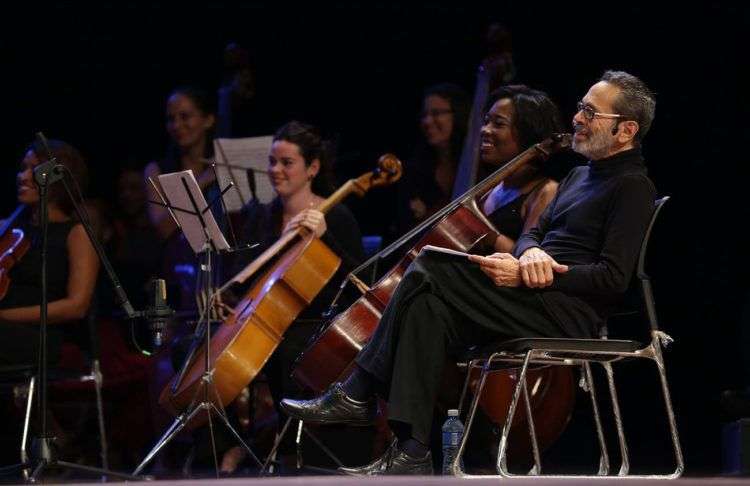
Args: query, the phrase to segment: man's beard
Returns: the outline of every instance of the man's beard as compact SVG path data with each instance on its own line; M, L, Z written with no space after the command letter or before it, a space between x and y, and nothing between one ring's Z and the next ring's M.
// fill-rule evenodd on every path
M588 130L588 138L579 142L574 137L572 145L573 150L591 160L597 160L606 157L609 152L612 145L612 141L606 131L601 129L596 131Z

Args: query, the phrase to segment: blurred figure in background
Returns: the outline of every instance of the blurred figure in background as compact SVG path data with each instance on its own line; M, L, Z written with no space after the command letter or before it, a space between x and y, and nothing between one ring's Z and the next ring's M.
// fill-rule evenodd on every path
M424 93L420 121L420 130L421 136L415 148L415 154L405 163L403 180L398 185L399 195L398 221L394 232L399 236L414 227L447 204L450 200L462 145L466 132L466 124L469 107L467 96L463 89L454 84L442 83L427 88Z

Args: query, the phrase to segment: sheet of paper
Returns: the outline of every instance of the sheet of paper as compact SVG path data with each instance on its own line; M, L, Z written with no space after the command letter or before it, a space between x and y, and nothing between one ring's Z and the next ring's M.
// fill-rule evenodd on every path
M174 210L174 214L179 223L184 234L194 252L198 253L203 250L206 239L206 234L198 216L184 211L194 212L194 207L188 192L192 195L198 210L202 213L202 217L207 229L208 235L217 250L229 250L229 245L221 231L211 211L206 211L208 204L191 170L184 171L158 175L158 177L164 197L171 206L183 210Z
M240 210L242 206L252 199L252 193L248 177L254 178L256 196L261 203L269 203L275 195L266 173L268 162L268 156L272 143L272 136L260 136L262 137L238 138L220 138L214 140L214 150L219 186L223 189L231 181L235 183L236 188L227 192L224 196L225 203L229 212L235 212Z
M431 251L456 256L463 257L467 257L470 255L467 253L447 248L430 245L426 245L421 248L420 252Z

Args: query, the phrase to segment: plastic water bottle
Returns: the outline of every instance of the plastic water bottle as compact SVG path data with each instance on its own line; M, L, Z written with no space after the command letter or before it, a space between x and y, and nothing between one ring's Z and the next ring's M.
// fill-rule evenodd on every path
M464 427L459 418L458 410L451 409L447 411L449 416L442 427L442 442L443 462L442 475L452 475L451 465L458 452L459 447L463 437L464 431ZM463 462L461 466L463 470Z

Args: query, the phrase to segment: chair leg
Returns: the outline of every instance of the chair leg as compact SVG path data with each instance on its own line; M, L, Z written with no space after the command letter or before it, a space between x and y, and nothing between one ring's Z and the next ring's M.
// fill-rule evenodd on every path
M619 400L615 385L612 366L610 362L601 362L607 377L610 395L612 403L613 413L617 430L619 445L621 453L621 466L617 476L626 476L629 472L629 451L625 437L621 410L619 404Z
M303 420L298 420L298 424L297 429L295 441L296 449L296 465L297 469L301 469L303 465L302 448L302 432L304 425Z
M95 358L92 363L92 374L94 382L96 397L97 414L100 440L100 448L102 468L105 469L109 469L108 462L108 446L106 436L106 431L104 417L102 393L102 384L103 380L101 372L99 360Z
M515 387L512 401L509 407L498 450L498 454L496 466L498 472L501 476L508 477L512 476L507 469L507 454L508 439L512 423L523 386L525 382L529 363L534 351L531 350L526 353L521 370L518 377L518 381ZM489 364L498 354L493 354L488 360Z
M665 368L660 346L658 343L652 343L653 353L653 359L656 364L659 374L666 411L668 417L673 447L675 455L676 465L675 471L668 478L679 478L682 474L684 470L684 460L682 452L674 413L670 394L667 383Z
M590 367L588 362L586 362L582 365L585 379L591 399L593 413L600 450L600 460L599 469L596 475L605 476L609 474L610 465L608 452L604 436L598 404L596 396L594 384Z
M29 381L28 388L28 392L22 437L21 442L20 453L21 465L29 466L29 459L27 449L31 413L36 382L36 377L32 376ZM25 480L29 479L30 472L29 467L25 467L21 470Z
M271 466L271 462L276 461L276 456L278 449L286 434L292 421L292 417L288 417L280 433L277 434L276 438L272 447L262 466L259 474L260 476L264 475L267 470L270 474L272 471Z
M464 432L459 448L451 466L451 471L454 476L464 476L465 474L461 466L463 457L471 428L473 423L476 411L486 382L486 378L489 372L490 360L487 360L483 366L478 385L474 393L474 397L470 406L466 421ZM469 366L460 404L463 404L463 396L466 392L472 363L476 363L478 361L470 361Z
M535 465L529 473L531 475L540 475L542 471L540 455L535 428L528 388L527 380L525 378L522 384L529 432L532 444L532 449Z
M470 360L467 364L466 375L461 393L458 404L458 411L460 416L463 410L463 404L464 404L468 389L468 386L470 382L472 369L476 366L479 360Z

